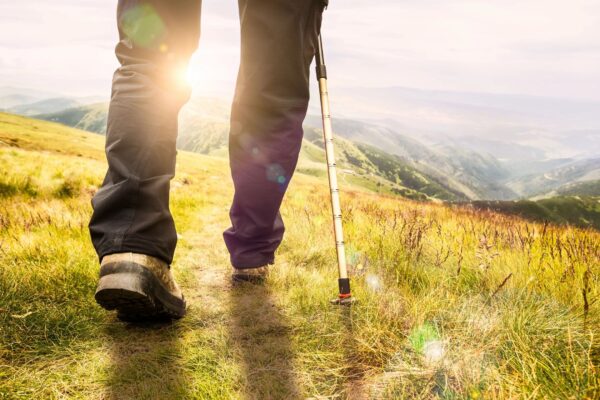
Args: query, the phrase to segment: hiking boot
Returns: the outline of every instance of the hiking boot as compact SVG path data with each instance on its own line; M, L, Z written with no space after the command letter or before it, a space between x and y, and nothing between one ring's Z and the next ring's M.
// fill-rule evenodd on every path
M233 268L232 277L232 281L235 283L245 282L258 283L263 283L267 277L269 272L269 264L260 267L245 269L241 269Z
M183 294L174 279L168 264L159 259L142 254L130 253L120 253L103 257L100 272L100 278L95 295L96 302L107 310L117 310L119 319L127 321L139 321L161 319L178 319L184 316L186 311L186 304Z

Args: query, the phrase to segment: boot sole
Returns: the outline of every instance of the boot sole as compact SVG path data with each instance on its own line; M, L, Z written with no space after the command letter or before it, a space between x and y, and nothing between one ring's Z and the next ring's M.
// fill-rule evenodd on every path
M233 284L251 283L254 284L264 284L266 280L266 276L252 275L248 275L235 273L231 275L231 280Z
M105 265L101 267L100 280L95 295L96 302L105 309L110 311L117 310L117 317L122 320L135 322L136 321L159 320L178 319L184 316L186 311L186 299L173 296L149 270L137 264L128 262L120 262Z

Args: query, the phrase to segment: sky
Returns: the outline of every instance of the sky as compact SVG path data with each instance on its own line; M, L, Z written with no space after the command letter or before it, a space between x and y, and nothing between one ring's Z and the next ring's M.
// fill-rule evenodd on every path
M331 87L384 87L397 86L433 90L491 93L508 93L561 98L600 100L600 1L596 0L445 0L330 0L330 7L324 14L323 30ZM26 87L78 96L97 95L108 97L112 73L118 65L113 53L117 38L115 18L117 0L0 0L0 86ZM200 46L192 60L188 76L194 85L196 95L218 94L229 96L233 90L239 59L239 31L236 0L204 0Z

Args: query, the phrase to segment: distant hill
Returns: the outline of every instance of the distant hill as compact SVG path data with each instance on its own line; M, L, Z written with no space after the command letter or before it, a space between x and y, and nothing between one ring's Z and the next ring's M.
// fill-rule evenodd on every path
M12 108L17 106L34 103L43 100L54 98L61 97L59 94L42 91L34 89L6 86L2 86L0 89L0 110L7 112Z
M555 158L590 158L600 153L600 102L596 101L553 98L513 94L477 93L396 87L367 88L363 87L338 88L332 96L335 114L359 120L378 120L397 131L413 134L424 142L437 143L461 142L460 147L467 147L478 152L488 152L498 159L508 159L512 161L536 161Z
M445 182L443 178L422 172L414 166L414 162L394 155L387 154L375 147L364 144L357 144L350 140L343 139L349 135L341 135L336 138L338 158L337 162L346 181L368 188L376 192L395 194L418 200L436 199L445 200L465 200L470 197ZM182 110L180 117L180 130L178 138L178 148L203 154L221 156L226 156L229 130L229 105L207 98L197 98ZM36 118L64 124L73 127L97 133L105 133L108 107L106 103L102 103L68 109L57 113L37 115ZM326 174L322 144L322 133L319 128L305 126L305 142L298 171L313 175L322 175ZM410 152L416 153L428 151L415 141Z
M576 196L596 196L600 197L600 180L592 180L590 181L578 182L565 185L555 191L560 195L569 196L567 195Z
M17 106L24 104L33 103L39 100L35 97L22 94L8 94L6 95L0 96L0 110L7 111Z
M497 159L488 154L442 144L434 145L426 145L415 138L400 133L384 125L339 118L333 121L334 131L341 136L357 143L363 143L399 157L406 163L421 172L433 177L439 181L445 181L444 185L453 191L462 193L467 197L473 199L491 198L508 199L516 197L515 193L502 185L501 181L511 175ZM319 126L321 119L317 116L309 116L306 123L311 126Z
M600 157L596 158L573 161L543 173L528 175L507 181L506 185L522 197L542 196L559 189L567 185L600 179Z
M61 123L65 125L95 133L104 134L106 130L108 110L108 103L99 103L97 104L87 105L70 108L57 112L35 115L34 118Z
M357 143L341 137L336 137L336 159L341 175L351 175L343 178L357 182L362 181L361 185L377 192L389 192L418 200L436 199L449 201L466 200L467 196L463 193L454 189L441 180L431 175L426 174L413 167L411 163L400 157L383 151L375 147L362 143ZM308 168L301 162L299 170L306 173L311 169L326 173L325 162L325 155L322 145L322 130L313 128L305 127L305 134L305 144L302 151L303 158L313 161L312 166Z
M488 199L513 199L518 196L514 191L504 185L503 181L507 179L511 176L510 172L503 163L488 153L474 151L463 147L444 145L439 145L432 148L439 154L443 155L443 157L435 157L427 161L436 167L439 175L445 172L463 185L470 188L475 193L471 198Z
M53 98L37 101L38 102L17 105L8 109L9 112L16 114L28 116L32 116L40 114L44 114L53 113L79 106L81 105L77 100L70 98Z
M469 199L469 197L453 184L445 182L443 174L431 168L432 172L420 170L413 160L427 154L429 159L435 159L435 155L417 141L401 137L397 142L397 150L404 149L405 158L388 154L376 147L365 144L355 145L352 138L357 137L356 130L365 129L375 134L382 128L370 126L353 121L336 121L337 142L339 159L338 164L344 169L352 171L352 178L348 178L370 187L374 190L399 194L415 199L433 198L447 200ZM180 118L180 129L178 139L178 148L203 154L225 155L228 141L229 123L229 105L209 98L195 98L182 111ZM72 108L57 113L37 115L36 118L56 122L97 133L105 133L108 107L105 103ZM309 150L304 146L303 154L316 153L323 157L321 129L307 124L305 128L305 138L317 146ZM325 172L324 165L317 163L303 168L307 173L320 174ZM366 161L364 165L351 162L360 158ZM318 126L320 119L311 116L314 125ZM396 135L391 131L392 138Z
M567 158L547 158L542 147L537 148L531 141L511 142L485 137L456 136L432 142L430 137L419 130L414 131L393 121L368 122L336 117L333 122L336 138L349 140L356 146L363 145L362 151L371 148L370 155L386 153L400 165L397 171L407 168L419 175L424 176L429 183L436 182L442 190L428 190L427 196L434 194L434 198L482 200L510 200L540 196L548 197L557 194L556 190L565 185L592 179L600 179L595 159ZM195 97L185 106L180 115L179 148L205 154L226 155L230 103L215 98ZM55 112L38 114L36 118L57 122L89 131L103 134L106 129L106 116L108 108L106 104L92 104L73 107ZM442 107L446 101L465 101L470 107L480 98L474 95L459 97L445 93L434 93L436 107ZM320 130L321 123L319 115L309 115L304 123L308 137L311 130ZM416 101L428 103L423 99L429 94L422 92L400 92ZM509 104L508 99L500 98L491 103L504 110ZM384 173L380 177L395 184L403 180L398 177L393 178ZM407 188L420 193L421 184ZM375 175L383 172L375 168L368 173ZM545 142L544 146L552 147L552 143ZM419 182L405 177L405 181ZM454 104L447 112L458 107ZM529 99L519 99L526 103ZM546 105L557 105L551 102Z

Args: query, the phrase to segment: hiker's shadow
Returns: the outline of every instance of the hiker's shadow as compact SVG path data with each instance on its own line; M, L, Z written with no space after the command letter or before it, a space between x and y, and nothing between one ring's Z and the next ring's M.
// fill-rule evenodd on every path
M353 321L354 315L354 311L353 306L335 305L340 308L338 311L339 323L342 332L339 339L344 350L344 356L343 373L345 377L345 398L349 400L361 400L369 397L363 384L363 380L366 371L360 360L360 356L357 352L357 346L356 339L354 335L354 325Z
M106 386L106 399L113 400L138 399L178 399L187 398L185 376L177 364L180 357L180 324L176 322L161 322L138 324L126 324L115 320L107 324L105 331L109 345L109 351L111 359Z
M279 311L267 286L244 283L235 285L231 291L231 311L230 336L234 343L237 355L243 368L244 379L242 391L247 399L292 399L301 397L293 371L293 352L289 337L290 327L283 314Z

